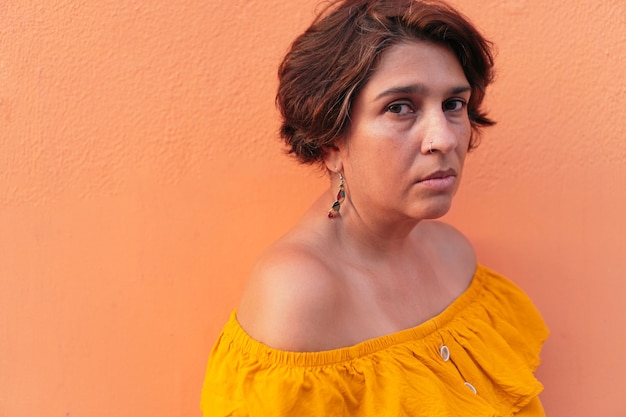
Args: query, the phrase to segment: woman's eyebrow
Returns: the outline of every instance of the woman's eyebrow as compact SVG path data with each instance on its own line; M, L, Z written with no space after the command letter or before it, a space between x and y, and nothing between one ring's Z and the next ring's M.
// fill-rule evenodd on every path
M423 84L411 84L411 85L392 87L382 92L375 97L374 101L376 101L387 96L401 94L419 94L423 95L427 94L429 90L427 86ZM467 85L466 85L452 87L449 91L449 94L459 94L471 91L471 87Z
M471 86L467 85L462 86L456 87L455 87L450 90L450 93L453 94L461 94L467 92L471 92Z

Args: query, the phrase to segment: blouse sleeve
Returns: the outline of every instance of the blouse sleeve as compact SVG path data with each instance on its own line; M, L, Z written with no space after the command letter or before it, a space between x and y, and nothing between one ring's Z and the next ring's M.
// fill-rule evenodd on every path
M226 325L214 347L209 360L202 392L201 406L204 417L290 417L294 416L305 417L339 415L348 415L341 412L346 400L341 390L350 391L345 378L350 372L341 372L337 365L327 366L303 366L302 359L308 357L315 360L317 355L312 353L283 352L269 348L249 338L239 326L233 313L230 320ZM289 359L293 354L298 358L291 364ZM274 360L273 356L281 356Z

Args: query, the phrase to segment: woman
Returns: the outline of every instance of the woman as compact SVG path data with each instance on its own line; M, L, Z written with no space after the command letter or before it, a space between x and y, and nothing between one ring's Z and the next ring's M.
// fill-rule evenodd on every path
M538 395L543 388L533 375L547 330L529 299L509 281L477 263L474 252L466 238L450 226L434 221L448 212L459 183L466 154L476 143L479 128L493 124L481 108L485 89L492 79L492 57L489 44L464 17L446 4L411 0L345 0L330 6L293 44L279 70L277 102L283 117L281 134L293 154L303 163L323 165L330 175L330 189L315 202L299 223L264 254L253 270L239 307L226 325L209 360L202 401L204 416L544 416Z

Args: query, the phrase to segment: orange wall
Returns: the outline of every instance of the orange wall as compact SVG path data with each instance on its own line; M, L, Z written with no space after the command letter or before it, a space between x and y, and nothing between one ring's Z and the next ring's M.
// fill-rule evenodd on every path
M295 164L279 152L274 105L275 69L290 40L310 21L316 0L299 1L87 0L0 1L0 416L198 416L199 393L210 348L239 295L249 266L262 249L290 226L327 181L317 172ZM623 0L571 1L460 0L456 1L497 44L499 76L487 102L499 124L487 132L481 147L470 157L464 186L448 220L466 232L475 244L482 262L510 276L530 292L552 329L540 373L546 387L543 397L549 416L626 416L626 324L626 186L626 125L623 112L626 107L626 4Z

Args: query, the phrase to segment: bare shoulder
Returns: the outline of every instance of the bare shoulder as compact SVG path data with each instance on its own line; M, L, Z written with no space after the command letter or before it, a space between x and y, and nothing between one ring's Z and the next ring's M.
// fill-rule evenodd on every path
M298 241L287 240L278 243L269 249L259 260L252 271L237 313L239 323L251 337L273 348L290 351L308 351L323 350L322 342L328 340L328 328L339 308L341 289L332 267L325 258L323 253L314 247Z
M462 281L464 276L470 281L475 271L477 262L475 251L470 241L458 230L452 226L442 222L436 221L426 221L419 225L421 237L426 237L433 251L437 254L436 261L440 268L450 273L451 276L458 276Z

